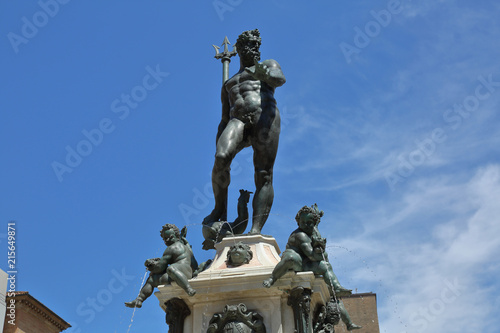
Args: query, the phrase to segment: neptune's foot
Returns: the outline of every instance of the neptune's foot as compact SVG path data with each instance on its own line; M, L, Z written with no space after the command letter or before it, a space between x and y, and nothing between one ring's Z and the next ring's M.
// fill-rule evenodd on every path
M205 217L202 223L204 225L210 224L211 223L216 222L220 220L222 216L222 211L218 210L219 209L214 209L209 215Z

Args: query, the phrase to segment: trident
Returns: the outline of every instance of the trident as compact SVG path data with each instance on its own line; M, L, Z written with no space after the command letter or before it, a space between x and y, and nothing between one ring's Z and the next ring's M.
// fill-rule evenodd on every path
M228 50L228 46L230 43L228 40L227 35L224 39L222 46L223 44L224 48L224 52L220 53L219 52L220 47L216 46L217 45L212 45L215 49L216 53L215 58L217 59L221 59L221 61L223 65L223 84L228 80L229 76L229 64L231 60L230 59L231 57L236 55L237 54L235 45L234 47L233 45L233 50L231 51Z

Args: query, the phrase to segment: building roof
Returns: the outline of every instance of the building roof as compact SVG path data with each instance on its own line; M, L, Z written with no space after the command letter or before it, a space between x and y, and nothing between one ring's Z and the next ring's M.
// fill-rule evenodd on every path
M16 302L24 304L32 310L42 316L44 319L53 324L62 331L72 326L64 320L46 306L31 295L26 291L16 291L7 293L6 303L8 303L10 299L15 298Z
M376 299L376 293L371 292L367 292L365 293L354 293L348 296L343 296L340 298L361 298L365 297L374 296Z

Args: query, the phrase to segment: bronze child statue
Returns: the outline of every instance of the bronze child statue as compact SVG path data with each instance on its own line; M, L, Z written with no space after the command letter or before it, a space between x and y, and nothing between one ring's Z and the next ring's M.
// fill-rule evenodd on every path
M196 292L189 284L188 279L193 278L193 268L197 269L197 264L192 251L191 247L185 238L181 234L176 226L172 224L165 224L160 233L167 247L161 258L147 259L145 265L150 272L149 277L135 300L125 303L126 307L137 308L142 307L142 302L152 294L155 287L161 285L170 284L172 280L177 283L189 296L193 296ZM183 228L183 233L186 231Z
M326 245L326 239L322 238L318 229L318 225L323 215L323 211L319 211L316 204L311 207L305 206L300 209L295 218L299 227L290 236L281 260L275 267L270 278L266 279L263 284L267 289L286 273L290 270L297 272L305 272L310 271L318 276L322 276L324 280L329 287L331 299L335 299L340 296L346 296L351 294L351 290L345 288L341 286L328 260L328 256L325 251ZM341 302L339 304L342 318L349 330L360 328L360 326L353 324Z
M334 294L350 294L350 290L343 288L336 277L324 251L326 245L326 241L319 233L317 226L323 213L318 211L317 206L309 207L305 206L300 209L295 218L299 227L290 236L281 260L274 269L270 278L264 281L264 286L269 287L281 277L290 270L297 272L311 271L316 275L321 275L326 283L331 287L330 293L334 296Z

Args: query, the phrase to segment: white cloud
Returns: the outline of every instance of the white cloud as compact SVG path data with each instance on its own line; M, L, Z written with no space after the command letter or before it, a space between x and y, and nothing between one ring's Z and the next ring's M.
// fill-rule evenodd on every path
M409 18L413 18L417 16L423 16L428 14L433 11L443 3L448 2L447 6L452 6L455 0L436 0L438 1L412 2L408 1L403 4L403 15Z
M467 182L450 177L439 183L428 182L426 186L416 185L410 192L388 204L395 210L387 216L388 222L384 220L379 207L364 211L366 230L362 235L340 241L338 247L349 249L345 254L331 247L330 256L337 256L339 262L333 266L347 267L350 271L342 272L339 277L344 285L357 288L361 291L373 291L377 293L381 332L462 332L465 327L467 332L493 332L500 323L493 311L498 305L497 295L491 293L500 287L496 278L500 272L500 265L496 264L500 250L500 224L497 219L500 214L500 165L491 165L481 168ZM348 284L341 279L349 275Z

